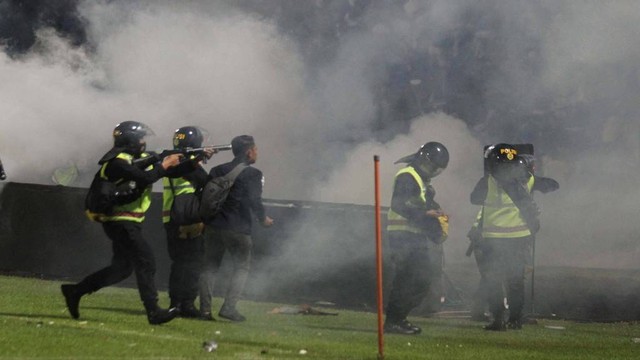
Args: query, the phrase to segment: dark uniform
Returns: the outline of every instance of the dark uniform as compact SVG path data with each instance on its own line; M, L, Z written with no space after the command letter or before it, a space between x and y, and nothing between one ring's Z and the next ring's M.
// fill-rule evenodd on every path
M421 332L420 328L408 322L407 317L412 309L421 303L434 280L442 277L442 243L446 238L448 227L446 215L435 216L426 212L431 210L441 213L440 205L434 201L435 191L430 184L431 178L439 173L448 164L448 151L446 155L446 161L440 164L438 171L436 166L420 166L422 162L433 163L427 156L421 155L421 151L428 153L428 149L433 148L437 144L446 153L446 148L439 143L426 143L419 152L401 162L409 162L409 165L402 169L396 174L391 206L387 216L387 235L394 271L393 283L386 310L385 332L407 334L416 334Z
M525 267L528 262L531 247L535 233L539 230L538 209L531 196L532 191L537 190L546 192L557 189L557 182L551 179L535 177L521 164L513 147L506 144L498 144L495 151L502 151L494 157L499 160L494 164L491 174L480 179L471 195L471 203L484 206L481 212L481 236L477 242L476 247L482 257L481 274L483 271L486 294L490 310L494 317L494 322L484 328L488 330L502 331L507 328L520 329L522 325L522 313L524 305L524 289ZM509 307L509 318L505 327L503 317L505 312L503 286L506 291L506 296Z
M147 153L140 153L136 147L145 150L142 138L146 133L144 124L133 122L125 122L118 125L114 133L115 145L120 146L118 135L134 135L128 145L132 145L135 150L125 147L114 147L98 162L101 166L100 176L112 182L122 183L131 181L135 182L139 195L135 200L123 205L116 205L111 213L100 218L104 231L112 242L113 256L110 265L88 276L76 285L66 284L61 288L71 315L75 318L79 317L78 307L80 299L83 295L92 293L104 287L115 284L125 279L135 272L140 297L147 312L148 319L151 324L160 324L172 319L178 314L174 309L166 310L158 308L158 295L154 279L156 268L154 255L151 248L142 235L142 222L151 203L151 185L167 173L163 166L151 165L144 170L132 163L134 159L147 156Z
M489 295L486 284L487 264L486 257L482 249L482 236L481 232L482 210L480 210L472 227L467 236L471 243L466 255L469 256L473 253L480 275L480 279L477 290L474 294L471 311L471 319L475 321L487 321L488 317L484 313L489 302Z
M204 227L202 223L198 223L181 226L171 219L171 210L175 196L193 196L204 187L208 178L207 172L199 165L191 161L186 161L179 166L168 171L167 177L163 178L163 221L167 236L168 253L172 262L169 279L169 294L172 307L178 307L182 317L196 317L200 315L193 305L198 293L198 284L202 266L203 252L203 240L202 231Z
M204 270L201 278L200 293L200 310L205 318L211 315L211 301L215 280L215 276L219 269L225 250L228 250L233 260L233 272L230 283L225 295L224 302L219 312L219 316L233 321L242 321L246 319L236 310L236 304L240 299L248 277L252 254L252 243L251 232L253 219L258 219L264 226L269 226L271 219L266 216L262 201L263 175L260 170L249 166L244 169L236 178L220 213L211 221L207 225L205 237L205 251ZM218 177L228 175L239 163L252 164L244 157L244 152L248 147L238 145L238 137L232 141L233 150L235 157L233 161L214 167L210 172L210 177ZM249 143L253 145L253 137L244 136Z

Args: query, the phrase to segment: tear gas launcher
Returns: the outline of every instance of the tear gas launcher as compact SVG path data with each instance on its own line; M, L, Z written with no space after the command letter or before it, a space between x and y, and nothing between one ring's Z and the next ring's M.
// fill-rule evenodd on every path
M135 165L143 168L162 160L166 157L170 155L177 154L183 154L185 158L189 159L193 157L199 158L203 158L204 154L206 150L213 150L214 152L227 151L232 150L232 147L229 143L224 145L215 145L205 146L198 148L170 149L163 150L158 153L153 152L149 152L150 156L134 160L133 163Z

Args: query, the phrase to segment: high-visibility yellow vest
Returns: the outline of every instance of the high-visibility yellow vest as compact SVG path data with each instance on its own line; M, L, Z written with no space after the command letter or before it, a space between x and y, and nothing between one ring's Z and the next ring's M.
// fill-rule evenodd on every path
M429 183L425 183L421 177L412 166L407 166L399 171L395 176L396 180L399 175L407 173L413 176L413 177L420 188L420 194L412 199L408 200L408 205L417 208L426 210L427 201L426 196L427 187ZM423 233L422 229L413 225L405 218L390 208L387 214L387 231L405 231L418 234Z
M163 223L167 223L171 220L170 215L171 210L174 200L175 196L186 194L195 193L196 189L191 182L182 177L173 179L166 177L163 180L163 204L162 219Z
M152 186L149 185L138 199L127 204L114 206L112 214L104 217L102 221L106 222L109 221L131 221L140 223L144 221L146 212L149 208L151 203L151 192ZM125 153L121 153L116 156L116 158L125 160L131 165L134 159L132 155ZM105 171L108 164L108 162L101 167L100 176L106 179ZM141 157L147 157L148 153L143 153ZM149 170L153 167L151 165L144 170ZM120 183L122 179L115 182Z
M488 238L516 238L530 236L531 232L527 224L516 205L506 192L501 188L493 177L489 175L488 180L487 196L484 205L484 209L482 231L482 236ZM534 184L534 177L532 176L528 179L527 188L530 193Z

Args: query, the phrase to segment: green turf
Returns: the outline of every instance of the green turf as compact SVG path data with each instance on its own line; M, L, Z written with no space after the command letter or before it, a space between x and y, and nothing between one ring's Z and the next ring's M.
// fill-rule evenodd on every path
M242 300L238 309L249 318L245 323L215 322L181 319L159 326L148 326L136 289L108 288L82 299L80 310L81 320L74 320L69 317L59 288L60 282L25 278L0 276L0 358L150 358L269 359L377 359L377 322L375 314L333 309L322 310L339 312L338 316L289 315L268 313L280 304L256 303ZM627 323L591 324L544 320L537 325L526 326L522 331L493 333L482 330L482 324L460 319L427 318L411 318L413 322L423 327L423 333L417 336L385 335L385 359L640 359L640 325ZM220 345L214 353L203 351L202 343L211 339ZM167 293L161 293L162 304L166 305ZM219 306L220 299L215 299L214 306Z

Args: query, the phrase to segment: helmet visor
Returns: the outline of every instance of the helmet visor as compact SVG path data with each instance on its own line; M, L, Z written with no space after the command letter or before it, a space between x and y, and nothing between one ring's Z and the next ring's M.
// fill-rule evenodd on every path
M209 144L211 141L211 137L209 132L205 129L201 127L197 127L200 132L202 136L202 141L203 147L205 144Z
M155 136L155 134L153 130L147 125L143 123L140 123L132 129L133 131L138 132L143 136L141 137L150 136Z
M438 166L429 160L427 159L423 159L420 163L419 167L429 178L433 178L441 174L446 167L444 167Z

